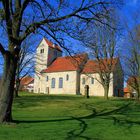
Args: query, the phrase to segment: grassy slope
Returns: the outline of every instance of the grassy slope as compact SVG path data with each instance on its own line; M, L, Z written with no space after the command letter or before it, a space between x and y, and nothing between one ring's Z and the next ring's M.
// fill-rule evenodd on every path
M84 97L80 96L67 96L69 95L61 96L51 96L28 94L23 94L14 101L13 112L13 116L16 122L12 124L8 125L0 125L0 140L139 140L140 138L140 103L135 103L137 102L121 99L111 99L108 101L106 101L102 98L93 97L89 99L85 99Z

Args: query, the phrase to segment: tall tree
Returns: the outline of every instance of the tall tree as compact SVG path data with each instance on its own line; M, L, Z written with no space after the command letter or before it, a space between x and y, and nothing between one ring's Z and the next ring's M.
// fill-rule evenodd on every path
M128 24L128 19L123 20L125 28L124 26L125 31L126 29L124 40L123 46L125 47L122 47L122 52L125 52L123 56L123 53L122 56L124 61L125 69L124 68L125 75L125 79L128 86L133 92L136 92L137 98L135 99L139 99L140 97L140 29L139 20L140 18L139 13L139 9L134 12L133 13L129 19L129 20L133 20L133 24Z
M127 69L125 70L125 74L127 81L128 86L132 89L132 91L136 92L137 96L137 100L138 99L140 98L140 39L138 35L139 33L139 26L136 27L130 30L127 30L128 34L127 39L128 44L127 42L128 47L127 47L129 50L129 54L124 57L125 59L125 64Z
M55 0L51 1L47 0L0 0L0 14L1 26L0 28L4 28L7 35L8 47L4 46L0 43L0 51L3 56L4 60L4 67L1 85L0 102L0 122L7 122L12 121L12 113L11 115L12 107L13 97L15 77L16 73L17 65L19 58L19 54L21 47L22 42L30 35L37 32L41 32L41 30L45 31L47 35L51 37L56 41L60 42L62 41L58 39L66 28L70 26L70 24L72 28L74 26L73 22L76 20L80 20L84 23L89 22L93 20L105 24L103 19L107 18L108 13L111 7L112 7L116 4L116 0L98 0L94 1L88 0L82 0L77 2L61 0Z
M109 29L107 26L103 25L99 26L101 27L96 27L96 29L92 30L91 28L90 33L88 29L88 36L87 38L87 34L83 36L85 36L83 40L85 45L87 46L91 55L96 61L96 69L98 69L99 78L95 78L102 86L104 90L104 95L105 99L108 99L108 96L110 85L113 80L112 74L113 74L114 69L115 65L117 65L118 60L113 58L116 57L116 31L113 29ZM119 71L116 72L119 73Z

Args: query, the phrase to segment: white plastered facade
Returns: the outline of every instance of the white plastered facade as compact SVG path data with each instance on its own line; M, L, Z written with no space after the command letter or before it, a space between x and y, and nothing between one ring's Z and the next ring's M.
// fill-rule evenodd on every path
M81 74L80 87L80 93L83 95L85 95L85 85L88 85L89 87L89 95L92 96L104 96L104 90L103 86L102 86L100 81L100 77L98 73L93 73L95 74ZM110 80L111 78L110 83L108 96L111 96L109 97L113 96L113 75L111 72ZM85 79L85 83L83 83L83 78ZM92 81L93 79L93 83Z
M90 96L104 96L104 91L103 87L99 81L100 81L99 75L98 73L88 74L81 74L80 71L63 71L57 72L43 73L41 72L42 70L47 68L55 58L60 57L62 56L62 52L49 47L46 43L44 38L39 45L36 52L36 64L35 68L37 72L34 77L34 93L54 94L71 94L73 95L80 94L84 95L85 93L85 88L84 90L85 85L89 85L89 92ZM121 67L120 62L116 68L115 72L111 73L111 80L109 90L109 97L114 96L114 93L115 85L119 85L120 83L120 88L124 89L123 88L123 78L122 69L121 71L120 68ZM62 78L63 80L63 85L61 89L59 86L59 78ZM55 87L52 87L52 81L53 77L55 80ZM86 79L85 84L82 83L82 79L84 78ZM91 77L94 78L94 82L92 85L91 81ZM44 53L42 54L40 54L41 49L44 49ZM118 71L116 70L120 70L121 74L118 75ZM66 79L67 75L69 76L68 80ZM118 80L122 81L122 83L120 82L118 82ZM117 94L117 92L115 96L119 96ZM56 50L57 52L57 57L56 54ZM120 75L120 79L119 77Z

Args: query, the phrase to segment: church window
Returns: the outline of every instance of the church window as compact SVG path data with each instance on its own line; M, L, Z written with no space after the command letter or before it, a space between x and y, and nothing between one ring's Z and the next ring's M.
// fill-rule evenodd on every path
M51 88L55 88L55 78L52 78L51 87Z
M59 79L59 88L63 88L63 78L61 76Z
M44 49L41 49L40 52L41 54L44 53Z
M82 83L84 86L85 82L85 78L82 79Z
M94 78L91 78L91 84L94 84Z
M47 77L46 75L46 81L50 80L49 79L48 75Z

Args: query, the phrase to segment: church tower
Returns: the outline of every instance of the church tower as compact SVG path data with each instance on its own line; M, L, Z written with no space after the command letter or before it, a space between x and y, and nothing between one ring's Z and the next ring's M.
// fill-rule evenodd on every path
M35 69L34 84L34 91L35 93L39 93L41 91L37 91L40 89L36 88L40 83L40 81L41 71L47 68L57 57L61 57L62 56L62 52L61 48L57 45L53 43L45 38L44 37L38 46L36 52L36 56Z
M45 38L44 37L37 48L36 53L36 67L35 65L36 71L40 72L44 69L46 69L50 64L51 66L51 64L57 57L61 57L62 55L62 51L60 47L58 45L54 44L50 41Z

